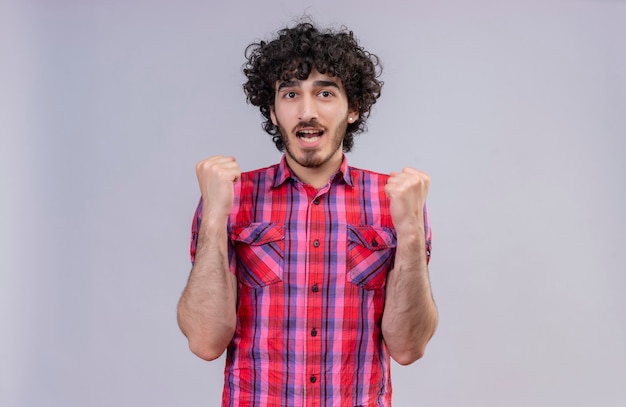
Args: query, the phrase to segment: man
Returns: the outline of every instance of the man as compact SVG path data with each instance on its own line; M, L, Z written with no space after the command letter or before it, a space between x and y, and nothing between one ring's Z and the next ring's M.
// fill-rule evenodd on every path
M420 358L437 325L437 310L431 294L427 265L430 254L430 231L425 203L430 182L427 174L411 168L385 175L348 166L344 153L351 149L354 135L362 131L371 108L380 95L378 58L360 47L351 32L321 31L308 22L279 31L275 40L249 45L244 73L248 79L244 87L249 102L258 107L266 120L263 126L284 156L279 164L242 174L234 157L214 156L197 164L196 170L202 197L194 218L191 251L193 266L178 307L178 321L193 353L206 360L216 359L227 349L223 406L389 406L391 402L390 356L404 366Z

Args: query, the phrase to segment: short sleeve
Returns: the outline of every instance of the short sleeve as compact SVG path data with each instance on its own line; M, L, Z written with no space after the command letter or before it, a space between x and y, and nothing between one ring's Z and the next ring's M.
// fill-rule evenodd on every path
M425 203L424 208L424 219L425 235L426 249L427 263L429 263L431 255L432 247L432 230L430 226L430 222L427 205Z
M190 251L190 259L192 264L194 264L198 241L198 237L200 229L202 218L202 199L200 199L195 212L194 215L191 228ZM229 237L228 242L228 254L229 266L230 270L234 275L236 272L236 260L235 251L231 240ZM230 236L230 225L228 225L228 236Z
M200 227L202 215L202 199L200 199L195 212L194 215L191 228L190 255L192 265L195 261L195 257L197 246L198 235Z

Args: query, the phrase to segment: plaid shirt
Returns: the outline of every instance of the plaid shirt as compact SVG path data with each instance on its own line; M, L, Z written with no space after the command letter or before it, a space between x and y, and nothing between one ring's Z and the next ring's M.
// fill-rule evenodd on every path
M389 202L384 190L388 176L347 166L345 157L337 174L320 191L299 181L290 171L283 156L279 164L263 169L243 173L235 188L234 207L229 219L229 253L230 269L238 277L238 306L236 331L227 351L223 397L223 406L389 406L391 401L390 356L381 334L381 321L384 305L386 274L394 265L396 236L389 211ZM193 262L202 209L201 201L193 222L191 252ZM427 254L430 255L430 229L426 220Z

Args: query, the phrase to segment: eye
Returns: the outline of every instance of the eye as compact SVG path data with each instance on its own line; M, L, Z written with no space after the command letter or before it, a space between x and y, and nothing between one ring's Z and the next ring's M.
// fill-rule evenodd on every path
M285 98L292 99L290 98L294 98L296 97L296 93L294 91L290 91L285 93Z
M333 96L332 92L331 92L327 90L324 90L320 92L320 96L324 98L328 98L332 96Z

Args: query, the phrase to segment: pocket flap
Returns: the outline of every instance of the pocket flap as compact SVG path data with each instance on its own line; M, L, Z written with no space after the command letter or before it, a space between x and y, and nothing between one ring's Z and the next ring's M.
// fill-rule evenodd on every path
M374 251L387 249L396 247L396 241L397 243L395 232L390 228L367 226L356 226L348 225L348 241L351 242L357 243Z
M261 245L276 241L283 240L285 235L284 230L284 226L277 225L273 223L253 223L246 225L235 225L231 227L231 239L237 241L251 245Z

